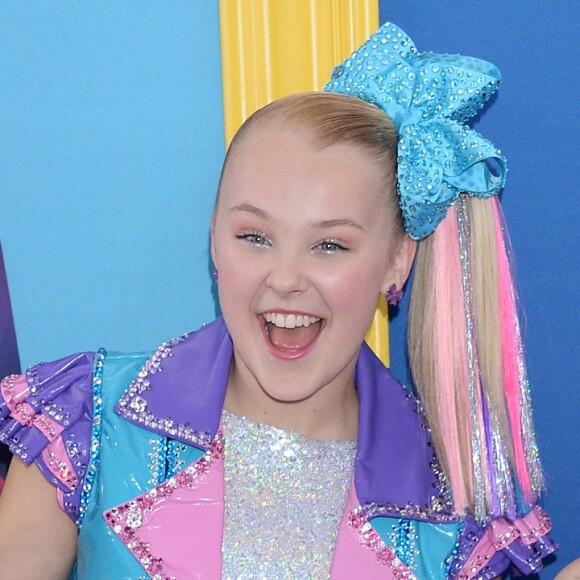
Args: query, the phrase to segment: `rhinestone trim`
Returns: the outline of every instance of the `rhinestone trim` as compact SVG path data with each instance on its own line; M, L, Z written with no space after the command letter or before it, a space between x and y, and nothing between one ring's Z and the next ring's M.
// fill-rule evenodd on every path
M215 461L223 458L224 448L224 440L220 431L204 456L185 469L158 486L133 500L111 509L104 514L105 520L119 538L127 547L151 577L155 580L169 580L170 576L165 572L163 559L153 556L149 543L138 538L138 531L143 523L145 513L152 511L154 502L160 498L168 498L179 488L194 488L197 479L207 474Z
M412 580L417 578L397 556L393 550L385 544L381 537L370 523L363 507L358 506L349 513L347 522L347 526L352 527L357 535L361 545L372 550L375 554L377 564L387 566L393 574L393 578L400 579Z
M186 334L180 337L160 345L143 367L119 401L119 413L127 419L141 425L150 430L160 431L169 436L188 443L205 450L209 448L212 443L213 437L210 433L197 431L187 424L175 422L171 417L160 418L147 411L147 401L141 395L150 388L151 378L154 374L163 371L163 363L166 358L173 356L173 347L185 340L190 334Z
M80 529L87 510L89 498L99 466L100 460L100 455L101 435L102 427L101 423L103 402L102 399L102 383L106 351L103 347L96 352L93 374L93 421L91 433L90 452L90 460L89 464L81 492L79 512L77 524Z

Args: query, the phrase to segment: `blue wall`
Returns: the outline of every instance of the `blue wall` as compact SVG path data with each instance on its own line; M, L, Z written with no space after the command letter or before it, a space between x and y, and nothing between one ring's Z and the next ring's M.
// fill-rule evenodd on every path
M118 350L152 349L159 343L213 318L215 308L208 259L209 220L224 149L219 42L218 3L204 0L121 2L107 0L96 3L57 2L5 3L0 4L0 236L4 252L22 365L58 357L77 350L94 349L101 345Z
M580 505L578 486L580 479L580 410L578 348L580 340L577 291L580 280L580 240L578 224L580 206L578 194L576 145L580 131L577 108L579 77L577 45L580 4L572 1L548 2L521 0L483 2L476 0L401 0L397 2L380 0L381 22L392 20L409 33L420 50L466 54L488 59L500 67L504 80L495 101L476 123L476 127L508 156L510 173L502 199L515 251L520 294L526 312L525 333L537 431L549 487L544 505L554 519L553 537L562 545L556 561L549 564L539 576L543 579L553 578L559 569L580 555L580 535L577 522ZM405 307L392 324L393 365L396 375L405 376L403 343Z

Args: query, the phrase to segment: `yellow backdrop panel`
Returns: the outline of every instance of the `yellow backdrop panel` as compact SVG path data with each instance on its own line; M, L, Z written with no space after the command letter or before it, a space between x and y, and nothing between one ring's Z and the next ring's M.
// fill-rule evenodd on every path
M245 119L260 107L287 94L304 91L319 90L329 78L333 66L345 58L378 28L378 0L220 0L220 14L225 135L227 145ZM384 362L388 365L388 310L385 300L380 297L375 317L367 336L367 342Z

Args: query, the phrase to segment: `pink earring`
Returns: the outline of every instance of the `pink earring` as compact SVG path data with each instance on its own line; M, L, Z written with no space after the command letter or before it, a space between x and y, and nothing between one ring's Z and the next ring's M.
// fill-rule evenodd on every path
M390 305L394 306L398 304L402 299L404 294L403 290L398 290L396 285L394 283L388 290L385 295L387 301Z
M217 268L214 267L213 271L213 275L214 281L216 284L218 281L219 276Z

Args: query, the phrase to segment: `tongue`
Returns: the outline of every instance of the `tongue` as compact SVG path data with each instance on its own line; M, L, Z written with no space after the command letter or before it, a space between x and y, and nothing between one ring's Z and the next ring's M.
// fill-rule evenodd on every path
M306 327L297 327L293 329L279 328L272 324L268 324L269 328L269 337L272 344L278 349L286 351L297 351L305 348L314 341L320 330L320 323L318 322Z

